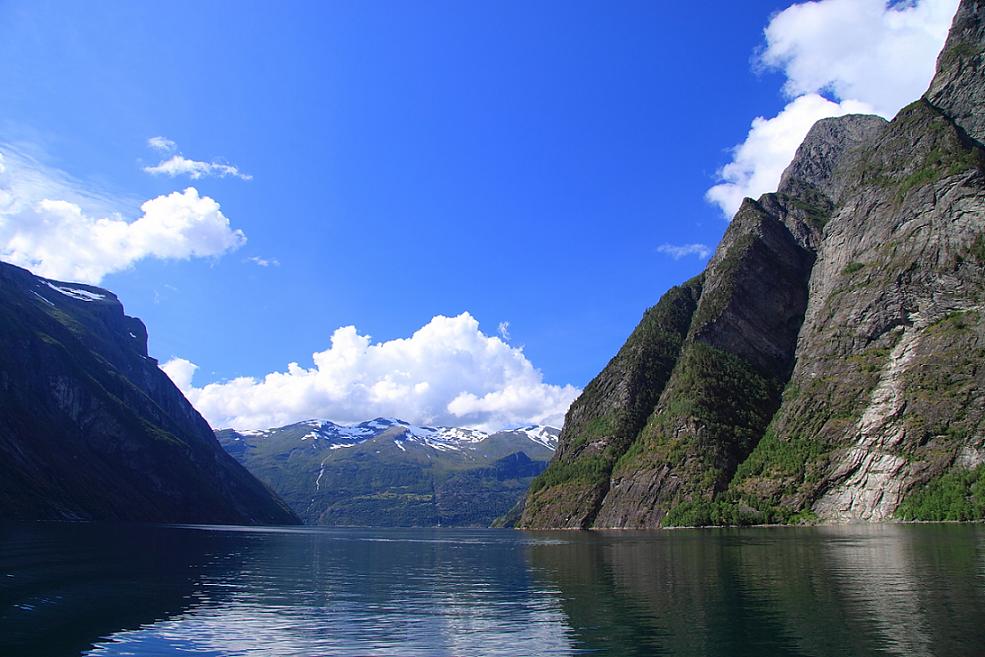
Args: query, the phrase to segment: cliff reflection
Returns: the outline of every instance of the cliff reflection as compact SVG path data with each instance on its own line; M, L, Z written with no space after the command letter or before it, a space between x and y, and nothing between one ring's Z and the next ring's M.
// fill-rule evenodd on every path
M81 654L107 635L170 618L194 606L217 604L223 599L222 591L208 588L207 580L225 577L240 570L241 544L224 534L214 534L157 526L53 523L0 526L0 654L35 657Z
M980 526L937 526L888 525L817 528L779 528L692 530L640 533L590 533L563 546L531 545L529 551L534 572L559 589L562 605L578 644L605 654L742 656L777 655L855 656L885 654L959 656L979 653L985 642L985 580L982 575L985 534Z

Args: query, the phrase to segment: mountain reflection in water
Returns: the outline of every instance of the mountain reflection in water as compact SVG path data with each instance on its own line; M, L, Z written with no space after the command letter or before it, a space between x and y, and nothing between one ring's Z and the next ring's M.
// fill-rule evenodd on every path
M985 644L985 528L980 525L902 525L641 532L515 532L507 530L415 529L237 528L82 524L38 524L0 526L0 655L90 655L428 655L680 655L736 657L757 655L916 655L959 656L979 654Z

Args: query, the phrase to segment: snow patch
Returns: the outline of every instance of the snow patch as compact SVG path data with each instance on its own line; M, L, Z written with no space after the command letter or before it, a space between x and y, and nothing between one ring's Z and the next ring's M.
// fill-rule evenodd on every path
M95 293L87 290L75 288L58 286L53 284L50 282L46 282L46 285L52 289L66 296L76 299L88 302L105 299L106 295Z
M292 428L304 427L310 429L301 436L300 441L323 441L321 445L329 444L329 448L334 450L354 447L389 430L395 430L399 432L393 440L402 451L407 451L406 442L413 442L440 452L454 452L473 451L492 434L476 429L452 427L414 425L399 419L383 417L353 425L340 425L330 421L312 419L275 429L238 431L241 435L267 437L278 432ZM532 441L553 451L557 448L559 430L551 427L533 425L507 430L514 433L521 433Z
M269 431L261 430L257 430L246 429L235 431L239 434L245 436L263 436L270 432Z
M556 451L558 444L558 438L560 431L556 428L545 426L532 425L516 428L514 432L523 434L532 441L543 446L552 451Z

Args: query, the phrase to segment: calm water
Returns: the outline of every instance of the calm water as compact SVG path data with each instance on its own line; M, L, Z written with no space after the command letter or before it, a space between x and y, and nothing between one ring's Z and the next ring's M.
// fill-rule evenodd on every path
M985 527L936 525L828 528L673 531L647 533L524 533L505 530L450 530L266 529L52 524L0 526L0 654L4 657L55 655L386 655L439 657L457 655L703 655L729 657L779 655L929 655L963 657L985 655Z

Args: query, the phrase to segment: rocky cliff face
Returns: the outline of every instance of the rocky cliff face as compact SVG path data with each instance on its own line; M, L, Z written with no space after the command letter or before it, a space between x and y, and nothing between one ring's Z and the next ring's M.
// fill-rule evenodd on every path
M664 525L794 521L809 518L836 521L915 517L960 519L985 516L985 401L985 321L985 150L985 81L983 77L985 3L962 2L929 92L888 123L878 117L850 116L816 124L784 174L777 192L743 203L701 279L688 285L690 304L670 333L681 345L657 362L649 362L638 346L646 318L620 353L571 407L556 459L531 490L521 522L526 527L651 527ZM675 288L651 312L675 303L682 293ZM634 420L608 425L598 420L614 414ZM585 437L585 426L607 426L607 430Z
M0 262L0 519L64 519L261 524L297 523L297 519L286 505L220 448L210 428L147 354L145 328L139 320L127 316L114 294L96 287L47 280Z
M610 474L615 463L631 445L653 411L677 361L701 291L701 279L697 278L668 291L657 305L646 311L642 320L621 350L589 385L568 411L555 456L546 472L532 484L521 520L521 526L577 528L591 526L610 485Z

